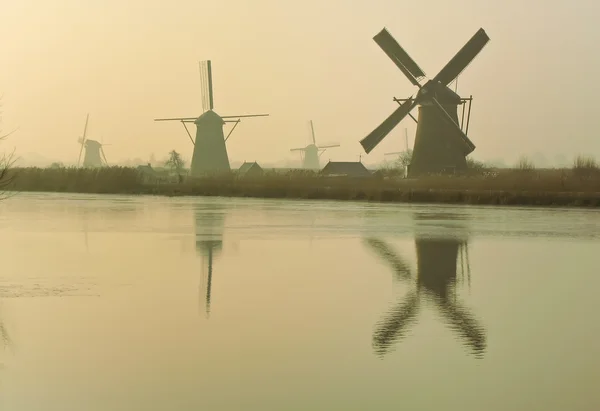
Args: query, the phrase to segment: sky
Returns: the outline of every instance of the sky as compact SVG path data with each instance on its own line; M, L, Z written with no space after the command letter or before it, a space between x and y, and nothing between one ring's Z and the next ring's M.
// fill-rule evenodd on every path
M368 156L358 143L397 107L392 97L409 97L416 90L371 38L385 26L431 79L481 26L492 40L459 77L458 94L474 97L469 134L476 146L471 158L514 162L521 156L539 153L551 160L561 154L569 157L582 153L600 157L598 101L591 78L600 71L600 56L595 39L600 38L600 8L593 0L563 1L549 0L505 1L430 0L426 2L379 0L280 1L272 0L167 1L149 0L0 0L0 89L4 132L20 127L0 148L25 157L31 153L67 163L76 162L86 114L90 114L88 137L108 143L105 150L109 163L131 158L165 157L172 148L189 158L193 148L182 126L176 122L153 122L153 118L198 116L201 112L200 60L212 59L215 111L222 115L269 113L269 117L244 119L227 142L230 160L268 162L300 158L288 150L309 144L308 120L313 119L318 144L341 143L341 147L328 150L323 158L338 161L382 161L385 153L404 149L404 127L412 144L416 124L408 117Z

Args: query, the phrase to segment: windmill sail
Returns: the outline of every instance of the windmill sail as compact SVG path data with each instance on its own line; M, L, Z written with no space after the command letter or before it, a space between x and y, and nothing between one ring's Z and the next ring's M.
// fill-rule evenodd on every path
M77 167L79 167L81 159L81 156L84 148L87 131L89 116L89 112L86 117L86 120L83 133L81 140L81 144L80 151L77 164Z
M199 62L201 84L202 102L202 106L203 112L214 109L213 93L212 76L212 68L210 59L209 60Z

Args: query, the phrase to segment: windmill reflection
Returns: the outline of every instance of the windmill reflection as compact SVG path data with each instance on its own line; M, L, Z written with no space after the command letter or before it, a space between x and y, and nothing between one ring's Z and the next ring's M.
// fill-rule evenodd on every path
M7 349L12 347L12 342L10 338L8 330L4 321L3 314L0 305L0 353ZM3 368L3 364L0 360L0 368ZM0 359L1 360L1 356Z
M211 292L212 288L213 262L214 258L222 249L225 218L225 207L217 204L203 204L194 206L195 229L196 252L204 257L201 289L205 288L205 316L210 317Z
M415 322L419 310L424 300L434 304L444 319L476 357L482 357L486 347L486 338L485 331L468 309L456 301L457 284L466 280L470 286L470 271L468 261L467 234L463 225L455 223L461 216L445 214L426 214L422 213L415 216L417 231L415 237L417 260L416 276L406 262L383 240L375 238L365 239L366 243L393 268L396 280L411 283L413 286L404 299L400 302L377 324L373 337L373 347L377 354L383 355L390 351L394 343L404 337L409 326ZM442 234L445 229L448 234Z

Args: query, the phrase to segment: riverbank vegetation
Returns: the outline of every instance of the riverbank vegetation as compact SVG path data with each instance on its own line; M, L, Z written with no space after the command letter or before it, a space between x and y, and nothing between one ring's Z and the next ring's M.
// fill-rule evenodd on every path
M471 173L460 176L430 176L417 179L403 179L401 173L393 169L383 169L375 171L372 177L330 177L306 170L266 170L260 176L240 175L234 171L226 175L198 178L177 178L167 171L148 173L135 168L113 167L90 169L56 167L52 168L15 168L9 170L6 177L11 181L10 189L16 191L63 192L119 194L132 194L208 196L352 200L399 202L563 206L577 206L600 207L600 168L594 158L578 157L570 169L537 169L524 158L514 169L496 169L487 167L481 163L471 163Z

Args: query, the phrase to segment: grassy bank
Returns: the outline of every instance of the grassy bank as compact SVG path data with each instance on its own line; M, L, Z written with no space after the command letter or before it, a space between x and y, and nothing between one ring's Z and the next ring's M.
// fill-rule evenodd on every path
M207 196L312 199L357 200L392 202L470 204L560 206L600 207L600 172L595 169L555 169L539 170L531 169L497 170L460 177L434 176L413 180L386 176L385 172L376 172L372 178L326 177L306 172L268 173L255 177L230 175L197 179L187 178L181 183L163 178L149 178L133 168L119 167L97 169L55 168L19 168L10 170L13 180L11 190L19 191L125 194L145 194L175 196Z

